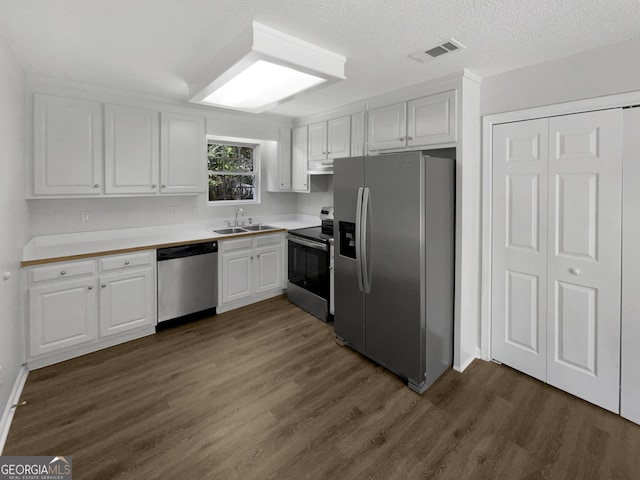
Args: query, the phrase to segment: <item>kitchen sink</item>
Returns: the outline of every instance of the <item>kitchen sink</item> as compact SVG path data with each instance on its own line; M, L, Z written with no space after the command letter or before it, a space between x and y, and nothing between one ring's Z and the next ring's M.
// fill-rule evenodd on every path
M278 228L269 225L265 225L259 224L261 225L253 225L243 226L242 228L245 230L253 232L257 231L270 230L274 230Z
M246 229L242 228L235 227L231 227L229 228L214 230L212 231L215 233L224 235L242 233L246 233L247 231Z

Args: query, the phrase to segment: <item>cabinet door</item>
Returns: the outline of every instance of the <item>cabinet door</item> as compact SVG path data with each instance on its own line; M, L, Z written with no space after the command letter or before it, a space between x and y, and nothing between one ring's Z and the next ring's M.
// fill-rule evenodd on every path
M153 279L154 281L153 271L150 267L142 270L129 271L115 274L108 274L100 276L100 336L104 337L142 327L154 325L155 321L155 301Z
M292 134L290 129L286 129L280 128L277 159L278 165L278 183L279 190L283 190L287 191L291 189L292 181L292 152L291 150L292 142L291 138Z
M134 193L157 193L159 178L159 115L157 111L112 105L105 105L105 192L121 194Z
M32 357L61 350L68 347L93 341L97 336L97 290L95 286L95 276L89 279L66 282L60 282L44 286L30 288L28 292L29 302L29 322L30 356Z
M451 91L414 100L408 102L407 143L408 147L423 146L455 142L457 138L456 105L456 91Z
M327 124L327 136L328 140L327 153L328 158L340 158L350 156L350 138L351 134L350 129L350 116L346 116L331 120Z
M281 246L275 247L256 249L254 254L255 266L255 294L282 288L284 287L283 250Z
M177 114L161 113L161 161L160 165L161 193L205 193L206 179L206 148L205 123L203 118Z
M307 158L308 132L307 127L299 127L292 130L291 183L291 189L300 192L309 192L309 176L307 172Z
M222 255L222 304L248 297L253 295L253 250L246 250Z
M365 116L364 111L356 114L351 115L351 133L350 152L350 156L355 157L364 155L364 136Z
M311 161L323 160L327 158L327 122L321 122L319 123L308 125L308 160Z
M368 114L367 137L367 150L369 154L375 154L379 151L384 150L402 148L406 147L406 102L399 103L369 110Z
M101 105L97 102L35 94L34 99L34 194L39 195L100 194L102 189L102 134Z

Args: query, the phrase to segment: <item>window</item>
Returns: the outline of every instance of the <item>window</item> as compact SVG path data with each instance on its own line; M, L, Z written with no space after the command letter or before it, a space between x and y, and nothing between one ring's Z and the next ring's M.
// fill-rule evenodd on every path
M209 202L219 203L259 203L259 184L258 145L227 142L208 140L208 182Z

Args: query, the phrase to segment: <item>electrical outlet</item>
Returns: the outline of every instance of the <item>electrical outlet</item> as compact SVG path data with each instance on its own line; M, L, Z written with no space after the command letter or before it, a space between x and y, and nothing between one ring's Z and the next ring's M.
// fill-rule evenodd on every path
M90 211L82 211L81 214L81 223L84 224L89 223L90 221Z

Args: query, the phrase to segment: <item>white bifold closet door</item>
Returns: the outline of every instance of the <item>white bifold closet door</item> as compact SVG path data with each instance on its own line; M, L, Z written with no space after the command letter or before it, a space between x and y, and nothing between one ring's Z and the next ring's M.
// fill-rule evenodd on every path
M622 125L622 110L616 109L533 120L495 126L493 133L493 252L492 279L492 355L494 359L611 411L619 412L620 352Z

